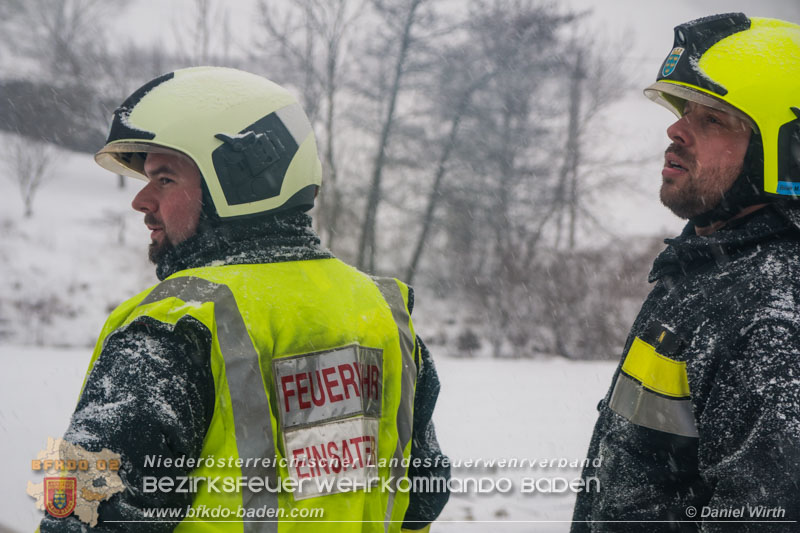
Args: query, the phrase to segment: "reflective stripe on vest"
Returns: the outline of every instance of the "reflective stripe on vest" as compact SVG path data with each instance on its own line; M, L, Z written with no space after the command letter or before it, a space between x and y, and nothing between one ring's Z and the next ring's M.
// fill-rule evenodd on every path
M253 346L232 292L229 287L195 277L179 277L166 280L157 286L139 305L146 305L170 297L175 297L185 302L190 301L213 302L218 341L223 356L226 374L230 383L231 407L235 423L236 442L240 458L275 458L275 449L269 417L263 416L270 411L268 397L258 392L264 390L261 373L256 371L259 367L259 356ZM277 493L266 490L252 493L246 485L242 490L242 505L244 509L278 509ZM255 465L242 465L242 476L268 478L273 487L277 481L277 474L273 462L269 468L259 462ZM256 523L244 522L245 533L258 531L277 532L277 522Z
M405 448L409 444L412 434L414 390L417 368L414 356L415 339L412 335L409 327L410 317L397 282L391 278L374 278L375 282L392 311L394 320L398 328L403 359L403 374L401 384L401 399L396 418L397 420L398 442L394 457L399 461L392 471L392 477L396 480L402 477L405 472L402 462ZM388 531L391 523L395 492L390 492L385 521L385 530Z

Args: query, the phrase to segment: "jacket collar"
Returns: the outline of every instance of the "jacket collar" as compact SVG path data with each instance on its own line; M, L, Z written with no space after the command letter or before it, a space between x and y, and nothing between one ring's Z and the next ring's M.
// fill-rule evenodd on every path
M667 275L681 275L711 263L724 264L745 250L769 240L776 239L789 232L800 230L800 207L787 203L774 203L739 219L732 221L707 237L695 235L694 226L691 222L686 225L680 236L664 240L668 247L655 259L648 281L654 282Z
M311 226L311 217L304 213L296 212L240 221L234 221L217 226L203 225L197 234L169 250L156 266L156 274L160 281L179 271L191 268L237 264L254 264L328 258L334 257L328 250L321 247L319 238Z

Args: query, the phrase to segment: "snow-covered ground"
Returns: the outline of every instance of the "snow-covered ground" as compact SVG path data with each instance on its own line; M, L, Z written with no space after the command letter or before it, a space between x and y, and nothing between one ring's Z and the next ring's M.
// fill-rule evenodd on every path
M507 494L481 494L474 491L453 495L434 531L567 532L574 497L572 493L521 493L522 478L562 478L571 480L578 476L578 469L556 467L489 469L465 468L467 460L526 459L540 461L576 460L584 457L596 413L595 406L607 389L614 365L608 362L571 362L561 359L518 361L444 358L437 361L442 390L435 416L438 435L443 448L452 459L465 461L453 474L460 479L472 478L509 479L513 486ZM33 530L41 515L25 492L28 480L38 480L29 463L46 444L48 436L59 437L63 433L76 400L90 354L88 349L50 349L0 345L0 362L5 370L0 376L0 438L5 469L0 486L0 533Z
M559 460L573 461L584 459L597 413L596 406L608 389L615 364L610 362L573 362L558 358L535 361L520 361L448 358L436 361L442 385L442 390L434 418L441 447L454 461L463 460L462 468L454 470L454 477L469 478L490 477L498 481L502 478L510 479L514 487L507 494L453 494L437 526L436 531L559 532L568 531L575 495L571 493L522 493L522 478L553 480L553 487L558 488L556 478L571 480L579 477L580 469L554 466L498 469L494 472L466 467L468 459L528 459L535 462L545 461L557 465Z
M66 428L70 415L75 406L91 352L90 350L64 350L5 345L0 347L0 362L5 370L0 375L0 438L4 468L0 489L0 532L12 531L29 532L34 530L42 513L35 508L33 499L26 494L27 481L41 482L31 468L31 461L37 457L38 452L46 447L48 437L61 437Z

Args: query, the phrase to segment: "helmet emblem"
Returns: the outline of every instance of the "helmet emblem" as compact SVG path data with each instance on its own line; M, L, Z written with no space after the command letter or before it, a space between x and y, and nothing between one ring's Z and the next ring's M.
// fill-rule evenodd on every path
M685 49L681 47L675 47L671 52L665 61L664 65L662 69L662 76L666 77L673 73L676 67L678 62L682 55Z

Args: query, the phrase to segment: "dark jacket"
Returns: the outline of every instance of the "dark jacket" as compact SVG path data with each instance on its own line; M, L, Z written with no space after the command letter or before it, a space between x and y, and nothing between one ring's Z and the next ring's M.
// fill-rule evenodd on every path
M600 489L578 493L571 531L762 531L765 525L751 523L725 524L718 520L759 520L753 513L771 513L769 520L800 521L800 230L798 209L774 204L733 222L707 237L697 236L691 223L678 238L665 240L668 246L655 260L649 281L656 283L632 327L623 353L627 356L636 337L650 344L669 366L685 362L689 398L681 399L645 390L635 397L636 407L626 406L620 390L637 382L623 372L624 356L613 378L611 389L598 406L599 414L587 457L601 461L600 467L586 466L583 479L598 478ZM664 417L666 409L631 415L646 404L685 410L686 419ZM768 525L767 531L799 531L798 523Z
M173 330L146 316L109 337L88 379L65 436L66 440L94 452L106 448L121 455L122 463L119 474L128 489L99 505L99 524L91 531L171 531L177 523L108 523L120 520L143 520L142 508L185 508L191 504L192 494L143 492L143 476L170 477L187 476L190 469L144 467L144 455L170 457L198 457L213 413L215 397L210 360L211 334L203 324L192 318L181 320ZM306 214L291 214L254 223L236 223L210 228L177 246L159 261L156 272L161 280L180 270L210 265L268 263L329 258L331 254L322 248ZM432 421L432 414L439 390L439 381L430 353L418 337L415 348L421 364L416 387L409 476L440 476L449 478L449 468L438 444ZM404 527L418 529L438 516L448 499L449 493L412 493ZM73 516L58 521L47 514L41 524L41 531L80 531L87 526ZM413 307L413 291L409 291L409 312ZM413 466L416 458L423 466Z

